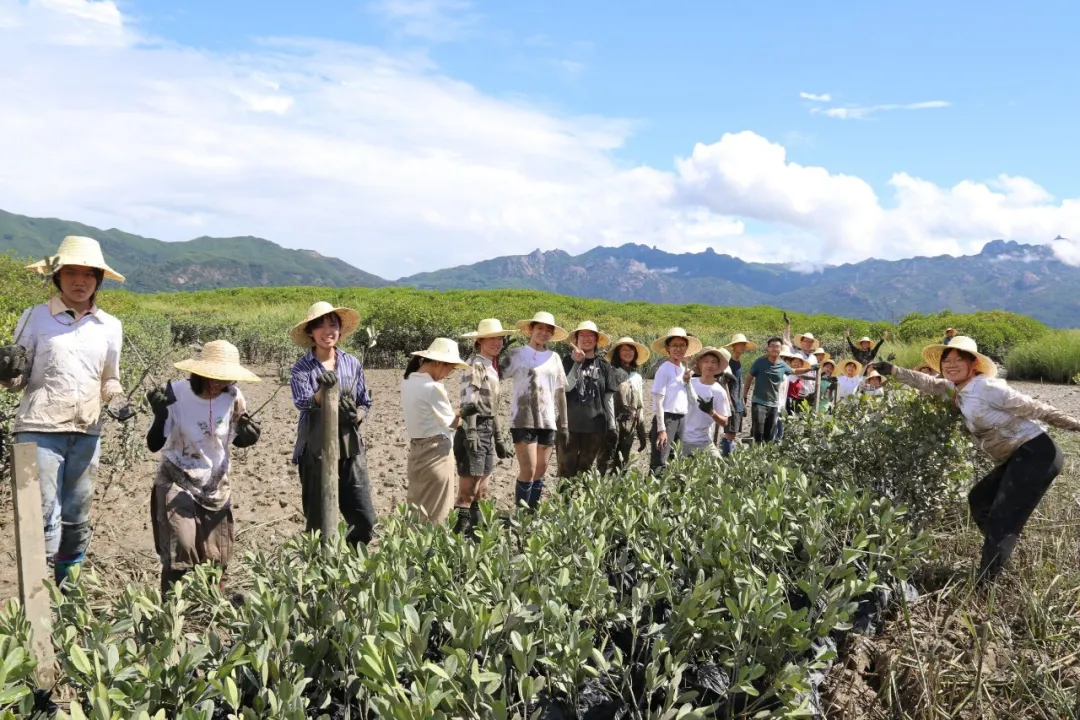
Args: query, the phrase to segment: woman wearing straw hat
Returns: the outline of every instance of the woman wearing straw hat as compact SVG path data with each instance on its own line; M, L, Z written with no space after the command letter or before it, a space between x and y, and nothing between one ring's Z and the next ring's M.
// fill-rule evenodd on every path
M564 360L564 370L567 374L567 408L569 436L566 443L557 447L559 476L564 479L573 478L592 469L597 459L606 448L610 451L617 444L618 432L615 416L615 392L618 385L612 365L597 351L610 345L610 337L600 331L593 321L583 321L570 335L572 353Z
M225 569L231 559L234 537L230 480L230 445L241 448L252 447L260 437L260 428L246 413L246 400L235 382L258 382L259 378L240 364L239 353L233 344L219 340L207 343L197 358L176 363L175 368L189 373L188 379L171 382L146 394L155 417L146 438L149 451L162 453L151 497L151 516L155 545L162 564L161 589L163 596L172 584L198 564L212 561Z
M742 432L743 421L745 416L745 406L743 402L743 385L742 356L744 352L757 350L756 344L749 342L744 334L738 333L733 335L731 342L724 347L731 355L728 368L730 375L733 379L728 388L732 404L731 413L727 424L724 428L724 435L721 445L722 456L728 456L735 450L737 435Z
M864 380L863 389L863 394L872 397L879 397L885 394L882 387L883 377L871 366L867 372Z
M321 407L325 390L334 386L340 387L339 416L340 439L338 472L339 508L345 521L351 529L346 539L351 545L366 544L372 539L377 518L372 502L365 447L360 428L370 410L371 401L361 360L340 348L341 340L356 331L360 322L359 314L351 308L335 306L327 302L316 302L309 309L304 319L290 330L290 338L294 344L307 350L292 368L290 385L294 404L300 413L293 456L301 483L302 505L308 533L318 528L321 500L323 429Z
M993 579L1003 570L1017 543L1023 527L1063 465L1063 452L1045 430L1047 425L1080 432L1080 421L1053 407L1014 390L996 376L998 368L990 358L980 353L974 339L957 335L947 345L943 343L925 347L922 354L925 361L945 377L939 379L880 361L874 370L928 394L951 398L962 414L978 446L994 460L996 467L973 487L968 498L972 517L985 537L979 569L979 578Z
M876 357L881 347L888 340L889 332L884 332L877 344L874 344L870 337L866 336L861 337L856 344L852 342L850 329L845 329L845 338L852 356L856 360L864 367L868 367Z
M469 536L479 520L479 500L486 498L489 477L494 468L496 457L503 459L513 456L513 444L504 434L499 415L500 405L500 379L497 366L499 356L513 330L504 330L500 321L494 318L481 320L476 331L463 334L461 339L473 341L474 353L461 383L460 406L475 405L478 413L469 417L458 428L453 441L459 482L455 506L458 518L455 531Z
M687 355L694 356L702 350L702 343L681 327L671 327L666 334L652 343L652 350L666 358L656 370L652 384L654 419L651 433L652 445L650 466L654 473L658 473L667 465L673 446L684 441L685 418L689 408L689 399L686 387L691 372L683 363Z
M714 427L723 430L730 416L730 402L727 391L720 381L728 366L731 354L725 349L710 346L702 349L693 359L691 367L696 376L689 379L687 386L689 406L685 424L685 436L680 454L685 455L701 452L717 457L721 454L711 436Z
M647 447L644 402L644 381L638 368L646 364L650 356L649 348L630 337L622 337L608 350L607 359L614 372L616 385L615 402L615 417L618 429L618 436L614 445L601 455L599 468L602 473L617 472L625 468L629 461L634 439L638 439L640 452Z
M42 274L49 274L58 293L46 303L25 310L17 323L14 344L0 348L0 386L24 394L14 423L15 443L36 443L38 470L47 559L52 562L57 583L63 582L72 566L82 562L90 540L93 485L98 467L103 410L119 421L128 421L135 413L118 378L123 337L121 321L96 306L96 294L106 278L122 283L124 278L106 264L98 242L86 237L66 236L55 255L28 267Z
M505 355L500 366L503 376L513 380L511 403L511 430L519 468L519 475L515 492L515 506L525 503L531 508L536 508L543 494L544 476L547 471L552 447L556 446L556 433L566 443L569 435L566 398L567 380L563 365L558 356L548 348L548 342L566 340L568 332L557 324L551 313L539 312L530 319L518 321L515 326L528 338L528 345L514 348Z
M454 502L454 481L456 477L452 435L463 419L477 414L478 406L472 403L454 411L442 381L455 370L467 370L469 366L460 359L457 341L446 338L436 338L426 350L413 352L401 386L401 402L410 444L407 466L407 502L418 508L428 523L440 524L446 521Z
M837 388L836 392L837 402L847 397L857 397L862 389L863 378L862 375L863 369L861 364L857 361L853 359L844 359L839 361L838 366L841 375L837 378Z

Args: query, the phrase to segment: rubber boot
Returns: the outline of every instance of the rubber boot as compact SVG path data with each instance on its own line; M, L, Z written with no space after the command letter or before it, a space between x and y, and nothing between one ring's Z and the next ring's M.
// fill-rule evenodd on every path
M530 500L533 485L532 481L523 481L519 480L516 484L515 491L515 508L519 507L523 503L528 504Z
M456 507L457 520L453 532L464 536L470 533L472 524L470 514L470 509L466 507Z
M720 448L721 446L721 453L723 457L727 457L731 455L734 451L734 441L725 437L721 439Z
M185 570L174 570L163 567L161 574L161 590L163 600L171 587L178 581L183 578L187 571Z
M469 508L469 519L471 536L475 539L477 536L477 529L480 525L481 515L478 501L474 501Z
M544 479L543 478L532 481L531 490L528 502L530 509L534 510L537 508L542 497L544 486Z
M999 576L1006 566L1019 540L1019 534L1009 534L996 541L987 536L984 542L980 564L978 582L991 582Z

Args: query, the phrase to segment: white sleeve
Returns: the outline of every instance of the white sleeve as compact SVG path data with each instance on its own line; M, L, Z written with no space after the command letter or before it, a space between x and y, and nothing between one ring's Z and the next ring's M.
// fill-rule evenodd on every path
M429 399L432 411L436 418L437 422L448 430L452 429L456 414L450 402L445 389L439 382L431 388Z

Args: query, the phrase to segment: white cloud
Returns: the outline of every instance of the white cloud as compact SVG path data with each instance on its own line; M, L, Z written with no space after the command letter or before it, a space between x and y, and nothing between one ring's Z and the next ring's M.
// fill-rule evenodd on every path
M289 247L310 248L389 278L503 255L558 248L577 253L600 244L642 243L681 253L713 246L749 260L814 263L978 251L988 238L1043 242L1055 236L1080 237L1080 199L1056 200L1033 180L1007 176L945 188L902 172L889 179L886 203L864 179L790 162L785 148L751 132L728 134L712 144L699 144L673 168L629 167L614 157L635 126L628 119L564 116L520 101L494 98L443 74L424 57L395 56L373 48L314 40L270 39L244 54L213 53L146 38L106 0L0 0L0 89L6 102L0 123L0 208L31 215L67 218L175 241L198 235L259 235ZM1075 244L1058 241L1059 256L1079 259Z
M401 34L429 41L443 42L460 39L480 21L480 15L473 11L473 3L469 0L374 0L368 7L373 12L381 16L397 29Z
M799 93L800 98L815 102L829 102L832 100L832 96L828 93L822 94L816 94L804 92Z
M826 108L814 107L809 110L813 114L820 114L832 118L845 120L852 119L858 120L870 118L877 113L901 110L911 111L915 110L934 109L950 107L951 103L947 101L936 100L902 104L888 104L869 106L850 106Z

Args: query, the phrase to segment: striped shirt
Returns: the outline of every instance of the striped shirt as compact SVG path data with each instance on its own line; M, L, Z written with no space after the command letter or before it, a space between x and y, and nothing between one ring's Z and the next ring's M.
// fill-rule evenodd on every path
M292 369L290 384L294 405L300 412L297 429L297 437L292 461L296 463L312 436L312 419L319 417L319 407L314 400L319 388L315 378L327 370L313 352L309 352L299 359ZM370 394L367 387L361 362L355 356L335 348L336 358L335 371L343 398L350 395L355 401L357 406L370 410L371 404Z

